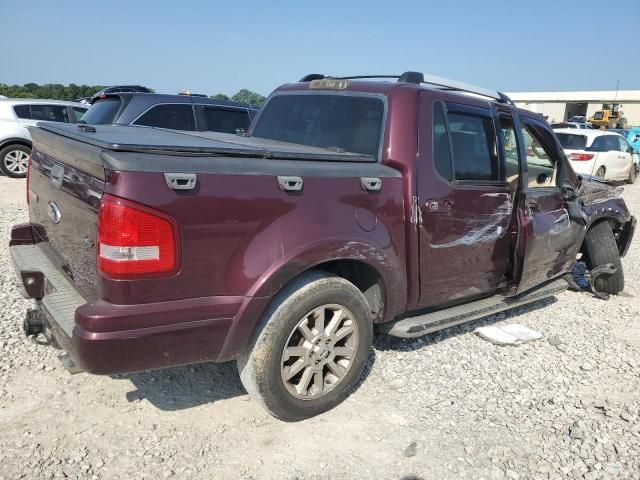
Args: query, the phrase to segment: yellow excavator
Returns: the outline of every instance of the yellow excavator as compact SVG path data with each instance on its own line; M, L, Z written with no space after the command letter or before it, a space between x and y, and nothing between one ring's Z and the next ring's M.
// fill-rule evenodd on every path
M624 116L624 112L620 109L623 105L614 103L612 104L603 104L601 110L595 112L593 116L588 120L594 128L606 128L611 129L616 128L623 129L627 127L627 120Z

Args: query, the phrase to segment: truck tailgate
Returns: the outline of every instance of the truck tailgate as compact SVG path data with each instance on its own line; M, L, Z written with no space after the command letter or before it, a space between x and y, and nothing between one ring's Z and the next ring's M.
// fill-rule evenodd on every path
M33 147L28 186L30 220L35 226L33 233L38 248L88 301L97 298L96 241L98 212L104 188L104 172L97 147L55 135L40 129L32 129ZM60 143L64 140L64 148Z

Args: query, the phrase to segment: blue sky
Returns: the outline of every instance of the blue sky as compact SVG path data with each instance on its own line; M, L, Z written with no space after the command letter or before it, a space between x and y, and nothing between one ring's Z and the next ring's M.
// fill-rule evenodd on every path
M617 79L621 89L640 89L640 0L570 2L539 0L364 1L333 0L260 2L250 0L220 1L112 1L108 2L31 0L0 0L0 83L144 84L166 94L186 89L200 93L233 93L244 87L266 95L280 84L295 81L310 71L331 74L394 74L409 70L417 70L506 91L615 89ZM619 32L606 38L596 35L596 31Z

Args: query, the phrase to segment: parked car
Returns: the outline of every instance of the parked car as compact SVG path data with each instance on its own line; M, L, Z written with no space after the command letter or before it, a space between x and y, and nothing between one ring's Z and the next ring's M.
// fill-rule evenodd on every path
M569 129L555 130L555 132L575 172L580 174L593 175L610 180L622 180L632 184L636 178L636 169L634 163L634 150L624 137L609 130L598 130L577 132Z
M591 125L589 123L585 123L568 121L569 122L562 122L552 123L551 126L554 129L566 128L573 129L592 129Z
M259 108L245 103L182 95L122 93L104 95L96 99L83 119L85 123L94 125L105 124L133 125L148 126L187 131L215 131L234 134L239 130L247 130L250 122Z
M67 367L100 374L114 374L197 362L237 360L241 379L249 394L276 417L293 422L324 412L344 400L356 386L368 361L374 330L401 337L415 337L553 295L565 289L565 276L581 251L590 268L612 263L616 272L596 279L596 289L615 294L625 288L620 256L626 254L636 223L614 188L599 180L576 177L549 125L537 114L516 107L504 94L410 71L392 83L311 75L275 90L244 135L175 131L119 125L41 125L31 129L34 140L28 187L30 223L12 227L10 250L25 296L38 300L25 319L25 334L45 333L68 352Z
M0 171L9 177L18 178L26 176L27 160L30 154L32 141L27 127L35 124L39 121L48 121L68 123L75 123L81 119L88 107L77 103L62 101L34 99L0 99Z

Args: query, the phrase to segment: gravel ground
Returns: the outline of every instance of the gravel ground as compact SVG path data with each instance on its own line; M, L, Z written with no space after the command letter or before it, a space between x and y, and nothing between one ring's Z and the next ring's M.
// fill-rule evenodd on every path
M243 391L233 363L200 365L139 374L108 377L68 374L57 362L58 351L23 337L20 326L27 303L14 286L6 242L11 225L25 220L24 182L0 177L0 316L0 479L80 478L84 479L131 478L243 478L322 479L326 478L451 479L640 478L640 243L637 238L624 262L627 284L625 293L606 302L572 291L522 309L411 341L380 337L376 342L365 383L344 404L324 415L298 424L284 424L268 416ZM544 333L542 340L517 347L498 347L473 335L475 327L490 324L500 325L518 322ZM624 196L633 212L640 212L640 183L626 189Z

